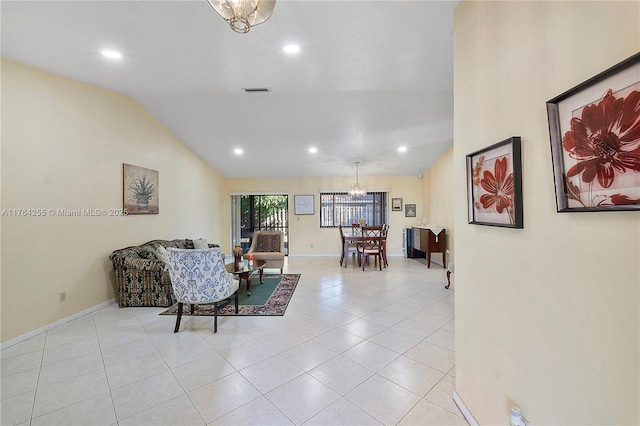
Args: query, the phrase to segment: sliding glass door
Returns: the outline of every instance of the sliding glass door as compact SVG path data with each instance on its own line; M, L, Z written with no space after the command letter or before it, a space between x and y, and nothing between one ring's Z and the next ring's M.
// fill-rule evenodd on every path
M285 255L288 254L288 195L232 195L231 206L232 204L232 245L241 245L244 252L248 251L252 241L254 232L260 230L273 230L282 231L284 236L285 250Z

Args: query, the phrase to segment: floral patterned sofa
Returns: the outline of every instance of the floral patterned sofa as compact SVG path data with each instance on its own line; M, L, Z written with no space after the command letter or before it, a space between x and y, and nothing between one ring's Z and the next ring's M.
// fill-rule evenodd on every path
M172 288L170 277L166 262L158 259L160 247L169 247L194 249L193 240L186 239L173 241L161 240L153 240L138 246L129 247L114 251L109 257L113 264L115 275L115 279L119 294L119 307L140 306L148 306L165 307L172 306L176 301ZM208 244L209 247L218 247L218 244Z

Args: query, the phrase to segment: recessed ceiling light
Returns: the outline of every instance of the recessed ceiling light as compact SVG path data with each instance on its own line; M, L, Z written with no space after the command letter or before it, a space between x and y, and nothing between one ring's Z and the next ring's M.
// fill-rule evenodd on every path
M399 147L398 148L398 152L403 152L407 151L407 147L405 146L401 146Z
M290 44L285 46L284 45L283 51L286 53L290 54L294 54L300 52L300 46L294 44Z
M309 152L312 153L317 153L318 150L316 149L318 148L312 147L310 149L309 147Z
M103 56L104 56L111 59L120 59L122 58L122 54L119 52L111 50L104 50L101 52Z
M239 148L235 148L237 149L234 149L234 153L237 155L241 155L243 152L243 150Z

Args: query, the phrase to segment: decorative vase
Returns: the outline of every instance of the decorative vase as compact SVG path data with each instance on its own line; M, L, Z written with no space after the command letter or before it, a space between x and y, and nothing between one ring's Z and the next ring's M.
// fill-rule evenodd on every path
M138 196L136 197L137 205L139 210L146 210L148 209L149 197L147 196Z
M240 245L236 245L233 250L234 262L237 266L238 265L241 263L242 259L243 250L241 246Z

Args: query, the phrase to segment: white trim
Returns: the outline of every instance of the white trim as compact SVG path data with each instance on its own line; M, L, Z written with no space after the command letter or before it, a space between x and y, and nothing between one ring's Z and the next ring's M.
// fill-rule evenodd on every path
M453 392L453 399L455 403L458 407L470 426L478 426L478 423L470 411L455 390Z
M264 192L264 191L255 192L251 192L247 191L249 192L230 192L229 194L230 196L247 195L279 195L288 196L290 195L289 191Z
M319 193L325 193L329 194L334 193L347 193L349 192L349 188L344 188L346 189L341 189L335 190L337 189L325 190L318 190ZM367 191L368 193L379 192L383 192L390 193L390 189L374 189L368 188Z
M7 341L0 344L0 350L2 350L27 340L61 325L68 323L76 319L101 309L114 303L116 303L116 298L107 301L57 321Z

